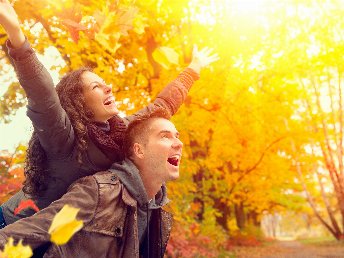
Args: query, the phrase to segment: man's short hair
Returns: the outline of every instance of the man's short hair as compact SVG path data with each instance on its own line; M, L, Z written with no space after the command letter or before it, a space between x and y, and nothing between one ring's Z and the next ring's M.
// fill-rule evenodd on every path
M172 117L166 109L160 107L156 107L150 112L139 115L132 121L129 124L124 137L123 150L126 157L131 157L133 153L133 146L135 142L145 143L148 141L149 127L153 118L163 118L168 120Z

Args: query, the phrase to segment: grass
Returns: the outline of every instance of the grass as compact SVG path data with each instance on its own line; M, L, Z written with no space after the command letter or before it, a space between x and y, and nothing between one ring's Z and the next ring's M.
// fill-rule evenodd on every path
M340 246L344 246L344 241L338 241L334 238L330 236L324 236L326 237L309 238L301 239L296 239L303 244L308 245L329 245Z

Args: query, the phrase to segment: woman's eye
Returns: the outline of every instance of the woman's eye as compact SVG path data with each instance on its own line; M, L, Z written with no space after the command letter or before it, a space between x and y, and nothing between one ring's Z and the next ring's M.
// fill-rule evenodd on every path
M98 83L97 85L95 85L91 88L94 89L95 89L99 87Z

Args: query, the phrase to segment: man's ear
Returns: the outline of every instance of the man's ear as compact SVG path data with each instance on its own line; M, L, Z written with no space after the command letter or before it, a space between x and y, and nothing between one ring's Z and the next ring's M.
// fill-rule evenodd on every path
M144 155L144 149L143 145L142 145L138 143L134 143L133 148L133 153L137 158L142 159L143 159Z

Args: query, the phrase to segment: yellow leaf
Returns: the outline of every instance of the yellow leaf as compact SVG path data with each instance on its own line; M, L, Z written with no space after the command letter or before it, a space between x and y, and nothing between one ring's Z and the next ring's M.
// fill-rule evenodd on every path
M51 236L51 241L56 244L58 245L62 245L68 242L73 235L83 227L83 222L78 220L76 220L77 212L78 214L79 209L72 207L68 205L65 205L55 216L50 227L48 232Z
M105 19L103 25L102 23L101 31L102 33L110 35L108 34L110 34L117 31L116 22L117 24L117 17L115 12L110 12Z
M98 30L102 27L105 21L107 16L102 12L101 12L98 10L96 10L93 15L93 17L95 20L98 27Z
M0 257L13 258L28 258L32 256L33 254L32 250L30 246L25 246L22 244L22 240L20 240L18 244L16 246L12 244L14 242L13 238L9 238L8 241L5 246L3 252L0 252Z
M121 45L118 41L120 36L120 33L107 34L103 33L97 33L95 36L95 40L97 41L104 47L112 53L115 53L117 50Z
M123 35L127 35L127 31L132 29L133 27L133 22L138 12L138 9L135 7L130 7L130 8L122 10L119 10L118 15L117 25Z
M145 29L148 25L147 24L147 18L140 14L137 14L133 22L134 27L134 31L138 34L143 35L145 33Z
M100 32L107 34L119 33L126 36L128 35L128 30L134 29L133 28L133 22L138 13L138 9L134 7L129 7L131 8L123 8L119 9L115 12L110 12L105 16L98 13L96 18L95 18L97 22L100 27Z
M178 65L179 63L179 56L173 49L166 47L159 47L154 51L152 55L155 61L157 62L166 69L168 69L171 64L175 64Z

